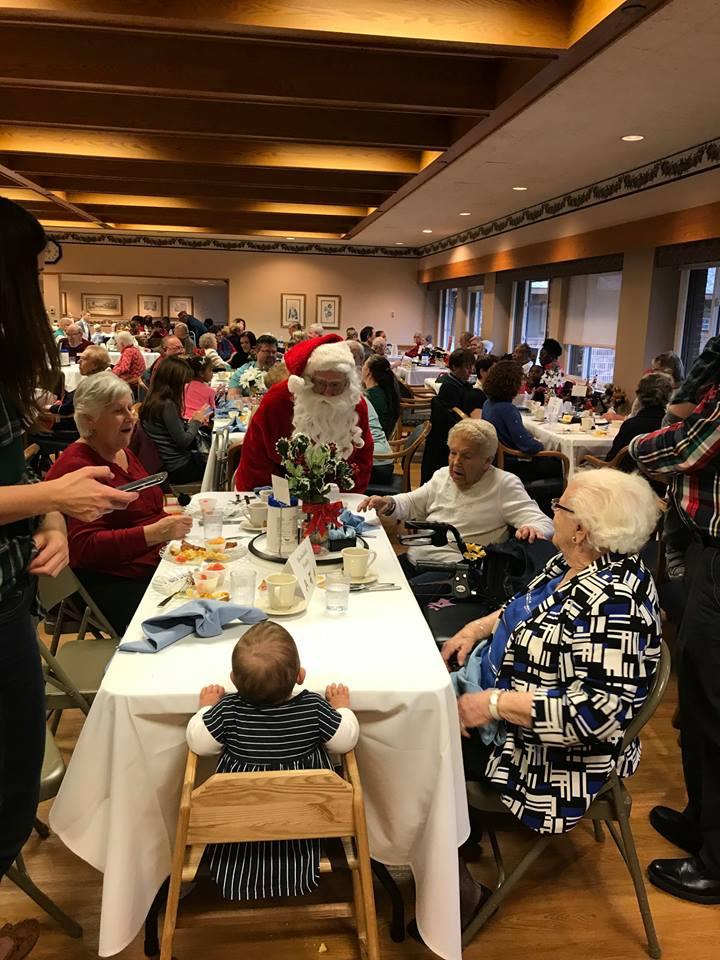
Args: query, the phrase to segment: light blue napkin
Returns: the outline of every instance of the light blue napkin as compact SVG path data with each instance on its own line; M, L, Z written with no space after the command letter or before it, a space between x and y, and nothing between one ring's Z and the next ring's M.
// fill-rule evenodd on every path
M365 535L366 534L375 534L378 526L369 524L363 517L357 514L353 514L347 507L340 513L339 518L343 525L353 527L357 534Z
M142 623L144 637L140 640L122 643L118 649L126 652L155 653L184 638L193 635L204 638L221 635L224 626L236 620L246 624L254 624L267 619L267 614L257 608L214 600L193 600L170 612L149 618Z

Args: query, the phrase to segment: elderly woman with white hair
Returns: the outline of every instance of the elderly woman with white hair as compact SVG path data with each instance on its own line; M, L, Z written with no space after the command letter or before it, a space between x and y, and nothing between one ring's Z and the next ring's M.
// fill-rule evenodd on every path
M399 519L424 520L449 523L457 528L464 541L482 545L507 540L510 527L516 528L516 538L532 542L537 538L550 538L553 533L553 524L529 496L518 477L492 466L498 444L497 435L493 426L484 420L466 419L455 425L448 434L449 465L436 471L429 481L414 491L393 496L371 496L359 505L360 510L375 509L379 514ZM445 547L413 546L401 560L406 575L411 578L418 572L415 568L418 563L437 565L459 562L461 558L455 544L449 544Z
M638 739L622 752L622 736L645 701L660 653L661 617L654 581L638 554L655 530L661 511L661 503L643 477L606 469L577 473L560 498L554 502L555 526L553 541L559 552L521 594L516 595L504 607L468 624L443 646L443 657L449 665L456 660L460 668L453 673L462 732L466 779L484 780L496 787L504 804L523 824L538 833L565 833L578 823L614 768L622 777L634 773L640 758ZM463 923L467 923L490 891L476 885L461 866Z
M158 565L160 547L170 540L183 538L190 530L192 519L184 515L167 515L163 509L163 496L159 486L142 490L127 509L106 514L92 522L69 518L68 535L71 567L119 634L124 632ZM110 467L113 476L105 482L116 487L147 477L147 471L128 448L136 420L130 386L109 372L82 379L74 395L75 420L81 438L64 450L47 475L47 480L55 479L82 467Z
M146 368L145 359L132 334L128 331L123 330L116 335L115 340L117 348L122 354L113 368L113 373L122 380L130 384L136 384L145 372Z
M198 347L204 352L204 356L210 359L212 363L213 371L225 371L231 369L230 364L226 363L220 356L217 349L218 345L217 338L213 333L208 332L199 338Z

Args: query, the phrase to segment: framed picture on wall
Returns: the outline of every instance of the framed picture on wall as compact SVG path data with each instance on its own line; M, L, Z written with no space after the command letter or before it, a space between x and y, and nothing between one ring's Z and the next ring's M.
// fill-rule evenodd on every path
M159 318L163 316L163 300L162 295L146 295L140 294L137 298L137 314L143 317L148 316L155 318Z
M295 294L283 293L281 296L281 326L286 328L295 322L305 327L305 310L306 298L305 294Z
M93 317L123 317L123 299L121 295L99 294L89 294L81 293L81 307L82 311L87 312Z
M68 296L67 291L61 291L61 308L62 316L68 316Z
M318 294L316 298L316 323L322 324L323 328L336 329L340 327L341 300L341 296L337 295L320 295Z
M176 317L178 313L183 311L192 316L193 314L193 297L182 297L168 296L168 315L171 319Z

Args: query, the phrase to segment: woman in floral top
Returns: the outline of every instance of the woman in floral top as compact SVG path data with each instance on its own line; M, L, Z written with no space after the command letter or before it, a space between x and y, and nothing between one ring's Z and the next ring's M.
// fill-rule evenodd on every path
M554 543L560 551L533 582L502 609L470 623L443 646L443 658L450 664L456 657L465 686L458 702L467 779L487 780L496 787L504 804L529 828L540 833L562 833L577 825L614 768L621 777L634 773L640 758L639 740L622 750L624 732L645 701L660 652L661 628L659 604L653 579L638 554L655 529L661 512L660 502L642 477L601 468L577 474L554 505ZM465 875L463 918L468 923L487 893ZM487 729L495 720L497 729L490 738Z

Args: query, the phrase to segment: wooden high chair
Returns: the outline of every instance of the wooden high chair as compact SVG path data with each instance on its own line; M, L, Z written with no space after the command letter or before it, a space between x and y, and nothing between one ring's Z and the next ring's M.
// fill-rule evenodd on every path
M194 879L207 844L299 839L341 838L352 877L354 903L345 902L317 903L282 908L282 921L355 917L361 954L368 960L379 960L379 944L363 796L354 751L343 756L344 778L329 770L306 770L251 773L216 773L199 787L195 787L197 755L189 752L182 789L169 888L162 935L160 960L171 960L181 885ZM278 922L278 908L242 908L242 915L252 921ZM205 922L221 916L216 910L193 915L193 922ZM331 872L330 862L323 857L320 864L321 873Z

